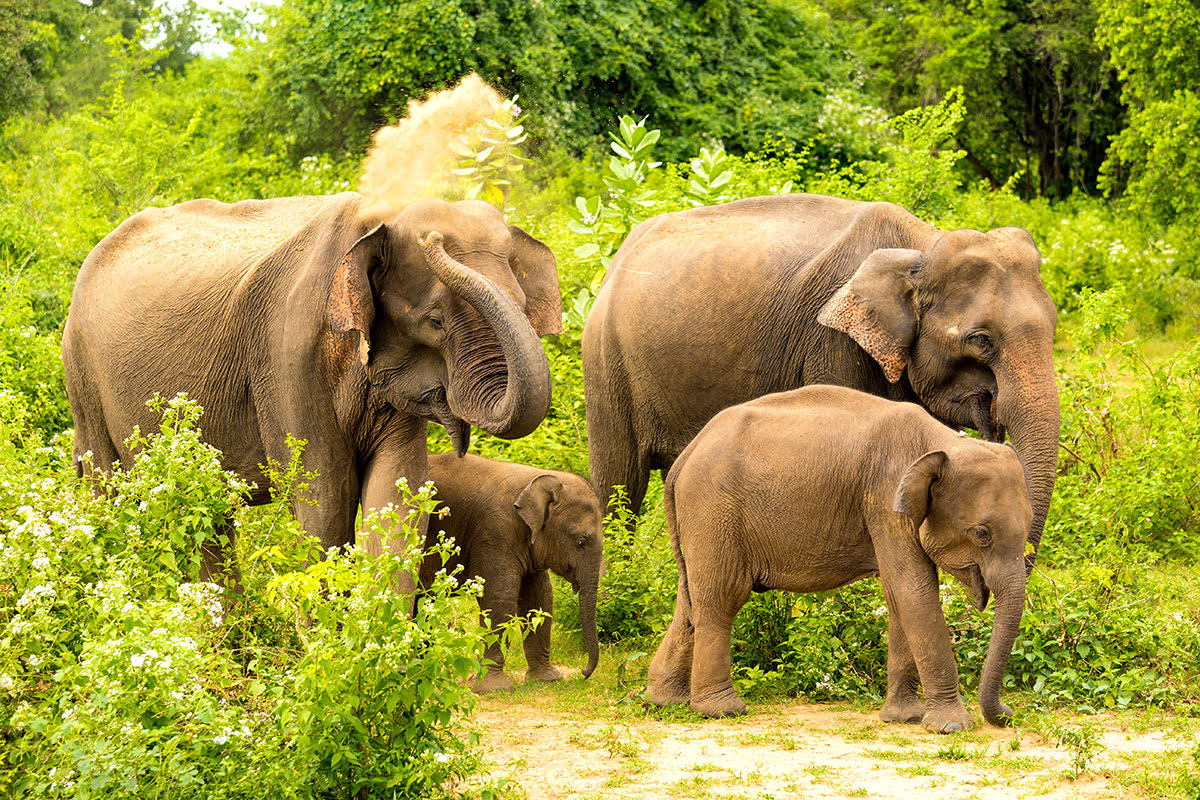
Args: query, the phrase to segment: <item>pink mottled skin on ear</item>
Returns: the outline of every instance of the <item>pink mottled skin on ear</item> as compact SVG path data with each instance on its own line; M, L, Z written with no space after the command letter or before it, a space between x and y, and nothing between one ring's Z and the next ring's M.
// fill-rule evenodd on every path
M852 292L850 284L846 284L834 294L822 309L818 317L818 323L846 333L882 367L886 379L891 383L896 383L902 375L907 363L904 350L880 328Z

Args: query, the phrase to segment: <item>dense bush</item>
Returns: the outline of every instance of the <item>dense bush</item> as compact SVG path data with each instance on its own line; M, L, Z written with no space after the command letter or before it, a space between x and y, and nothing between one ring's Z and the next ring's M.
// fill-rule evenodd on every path
M441 573L422 597L417 617L409 617L409 599L390 590L395 574L417 570L415 518L434 507L428 488L411 495L412 513L393 512L379 524L404 525L409 554L372 557L355 547L312 563L312 546L288 515L244 508L245 485L219 467L219 454L200 440L198 406L178 398L155 403L164 416L159 432L130 439L137 459L128 471L101 478L102 494L63 477L69 456L52 446L40 465L5 462L0 498L8 511L0 528L0 784L8 794L56 797L423 797L456 795L479 767L460 722L473 701L465 679L478 671L486 638L472 611L463 614L458 598L476 596L481 586ZM230 518L249 545L243 554L248 573L244 595L227 598L220 586L196 582L200 547ZM305 477L294 464L279 473L281 497L302 488ZM60 476L30 481L39 465Z

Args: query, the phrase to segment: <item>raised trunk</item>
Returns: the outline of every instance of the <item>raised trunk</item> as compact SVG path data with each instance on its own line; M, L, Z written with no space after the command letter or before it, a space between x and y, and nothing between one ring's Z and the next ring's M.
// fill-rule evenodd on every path
M995 596L993 630L988 652L981 674L979 689L979 700L981 709L986 720L993 725L1006 726L1011 722L1011 709L1000 702L999 693L1002 680L1020 624L1025 598L1025 576L1023 571L1018 569L1015 574L1007 577L1003 584L992 586Z
M1004 425L1024 467L1033 515L1029 537L1032 551L1026 558L1027 573L1031 570L1039 547L1056 478L1060 424L1060 410L1052 363L1048 355L1025 361L1011 360L1005 368L997 370L998 393L997 402L997 415L1000 423Z
M548 413L551 398L548 360L538 337L522 311L510 297L490 280L451 258L442 247L443 236L434 230L419 241L433 272L440 281L477 311L486 326L467 324L471 330L458 333L458 362L451 365L451 384L447 389L447 401L456 415L476 426L502 438L519 438L532 432Z
M582 636L588 655L588 662L582 673L585 678L590 677L597 665L599 656L599 649L596 622L597 589L599 577L598 573L583 580L580 585L579 598L580 615Z

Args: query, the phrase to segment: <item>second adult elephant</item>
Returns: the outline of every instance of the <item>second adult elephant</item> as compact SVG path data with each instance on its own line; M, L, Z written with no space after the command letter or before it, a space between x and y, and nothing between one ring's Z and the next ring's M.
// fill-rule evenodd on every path
M599 495L609 497L615 485L626 485L632 508L639 509L651 469L667 470L707 421L722 409L766 394L818 383L841 385L896 400L917 402L948 426L974 428L987 440L1002 441L1007 433L1024 465L1034 516L1029 542L1038 546L1055 479L1060 417L1051 356L1057 312L1040 279L1040 256L1027 231L1017 228L942 231L895 205L799 194L749 199L655 217L636 227L615 256L585 328L582 344L591 473Z

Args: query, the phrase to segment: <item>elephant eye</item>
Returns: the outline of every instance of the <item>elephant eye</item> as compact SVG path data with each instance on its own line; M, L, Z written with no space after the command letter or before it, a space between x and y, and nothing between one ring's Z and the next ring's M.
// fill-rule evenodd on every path
M977 543L979 547L985 549L991 546L993 538L990 530L984 526L977 526L974 531Z
M444 325L441 314L429 314L428 321L432 327L438 330L442 330Z
M577 541L576 546L581 549L585 548L588 542L588 537L580 537Z
M967 342L976 347L984 351L991 351L993 347L993 341L990 335L985 332L979 331L970 334L967 338Z

